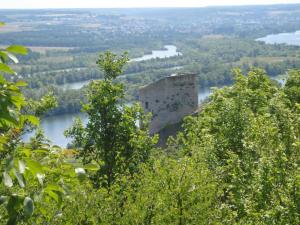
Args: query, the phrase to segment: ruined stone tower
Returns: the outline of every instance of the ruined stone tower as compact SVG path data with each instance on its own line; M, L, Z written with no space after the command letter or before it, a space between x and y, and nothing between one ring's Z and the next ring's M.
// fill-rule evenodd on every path
M155 133L159 131L168 125L177 123L183 119L184 117L193 113L197 110L198 106L198 91L196 78L196 74L178 74L163 78L151 84L140 89L139 99L146 113L151 112L152 116L149 129L151 134Z

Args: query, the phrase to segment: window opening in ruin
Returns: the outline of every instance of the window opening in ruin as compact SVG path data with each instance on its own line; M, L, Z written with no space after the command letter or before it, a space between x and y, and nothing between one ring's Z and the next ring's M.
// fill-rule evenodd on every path
M149 106L148 102L145 102L145 108L148 109L148 104Z

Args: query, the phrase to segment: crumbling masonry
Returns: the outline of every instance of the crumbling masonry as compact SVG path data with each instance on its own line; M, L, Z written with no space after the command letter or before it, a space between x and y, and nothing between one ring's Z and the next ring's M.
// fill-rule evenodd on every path
M197 110L198 106L198 90L197 85L196 74L178 74L163 78L151 84L140 89L139 99L146 113L151 112L152 116L149 129L151 134L158 132L162 129L169 125L177 123L182 120L185 116L193 114Z

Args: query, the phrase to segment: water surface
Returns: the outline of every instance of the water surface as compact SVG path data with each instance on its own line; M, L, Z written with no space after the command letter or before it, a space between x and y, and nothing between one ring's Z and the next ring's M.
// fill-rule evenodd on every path
M62 85L59 85L59 87L60 87L64 90L70 90L70 89L74 90L78 90L87 85L88 85L91 80L85 80L87 81L82 81L70 83L66 83Z
M69 142L71 142L71 139L65 137L64 135L64 131L70 127L73 123L76 117L82 118L82 122L86 124L88 120L86 114L82 113L75 113L73 114L66 114L54 116L47 117L42 119L41 122L41 126L44 131L45 135L52 143L53 144L58 145L64 147L66 147ZM23 138L26 142L27 141L35 134L33 133L29 133L24 136Z
M151 59L160 58L160 59L172 57L175 56L179 56L183 54L179 52L177 52L177 47L173 45L165 45L164 48L166 49L162 50L153 50L151 54L147 54L141 57L132 59L131 61L137 61L135 62L149 60Z
M141 57L137 58L131 59L131 61L144 61L157 58L168 58L170 57L182 55L182 53L178 52L177 51L177 47L173 45L165 45L164 48L166 49L162 50L153 50L151 54L147 54ZM84 86L88 84L91 80L85 80L87 81L82 81L70 83L62 84L64 85L59 85L63 90L67 90L71 89L76 90L80 89ZM176 66L168 69L177 70L184 68L181 66ZM127 75L123 75L121 76L125 76Z
M43 118L41 122L41 126L45 132L45 136L54 144L59 146L66 147L71 140L65 137L63 133L67 129L72 125L76 117L80 117L85 124L87 123L88 119L85 113L77 113L75 114L68 114ZM182 55L180 52L177 52L177 47L173 45L165 45L163 50L156 50L152 51L152 54L147 54L141 57L132 59L131 61L143 61L158 58L167 58ZM70 89L80 89L84 86L88 84L91 80L86 80L88 81L83 81L65 84L60 86L65 90ZM211 93L211 89L204 89L199 92L198 98L200 103ZM27 140L33 135L33 133L25 135L24 139ZM177 66L169 69L177 70L182 68L181 66Z
M258 41L262 41L268 44L283 44L300 46L300 31L295 31L297 32L287 33L271 34L261 38L255 39Z
M66 147L69 142L71 141L70 139L65 137L64 135L64 131L70 127L73 123L76 117L80 117L85 125L88 121L86 114L82 113L76 113L74 114L67 114L47 117L42 119L41 123L41 127L42 127L45 133L45 135L53 144L58 145L64 147ZM200 103L211 94L212 90L208 88L207 88L199 90L198 99L199 103ZM34 134L32 133L24 136L24 140L29 140L29 138Z

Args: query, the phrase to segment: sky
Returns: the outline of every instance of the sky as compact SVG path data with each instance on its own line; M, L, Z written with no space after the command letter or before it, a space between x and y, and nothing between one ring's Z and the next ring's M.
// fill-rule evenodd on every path
M300 3L300 0L0 0L0 9L19 8L17 9L40 8L120 8L143 7L200 7L207 6L230 5L251 5L274 4Z

